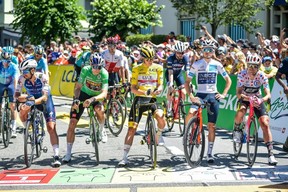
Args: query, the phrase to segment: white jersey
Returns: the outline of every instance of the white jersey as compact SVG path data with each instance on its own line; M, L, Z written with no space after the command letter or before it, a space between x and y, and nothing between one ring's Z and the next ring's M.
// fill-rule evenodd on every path
M187 76L192 79L195 75L196 77L196 83L198 88L197 92L200 93L217 93L217 74L221 73L220 74L224 77L227 77L228 75L223 66L221 63L213 59L208 63L203 59L200 60L196 61L191 67L187 75Z
M243 87L243 91L242 93L249 96L253 96L255 95L260 96L261 94L261 86L263 85L264 88L268 88L269 89L268 79L265 75L264 72L259 70L254 78L255 79L251 79L247 73L247 70L243 70L238 74L237 81L237 87Z
M124 62L123 58L124 56L122 52L118 50L115 50L115 54L112 55L109 51L110 50L105 50L102 54L102 56L105 61L105 68L107 69L108 73L114 72L118 72L120 68L120 67L124 67Z

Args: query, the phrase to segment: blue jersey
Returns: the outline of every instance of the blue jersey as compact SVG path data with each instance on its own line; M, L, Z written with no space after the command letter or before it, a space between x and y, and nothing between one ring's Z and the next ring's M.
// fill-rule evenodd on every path
M25 79L22 74L21 77L20 75L17 85L16 92L17 92L21 93L22 91L23 85L26 90L28 95L33 95L36 99L41 97L42 95L43 97L43 93L47 93L48 96L51 95L50 92L50 87L48 83L48 79L46 75L42 73L36 72L35 75L36 75L36 79L33 85L29 79Z
M7 68L4 68L3 63L4 62L0 61L0 84L8 85L9 84L13 84L14 80L18 78L19 74L18 68L17 65L11 62L9 64Z
M90 60L91 52L82 52L77 58L77 60L75 64L79 67L83 68L81 67L85 66L90 65Z
M179 73L183 70L187 71L188 70L190 65L189 60L189 59L188 55L183 55L183 58L179 60L176 58L176 54L173 54L169 56L167 60L167 70L171 70L173 71L173 75L179 75Z
M47 60L45 58L41 57L42 58L37 61L36 59L35 58L35 56L30 56L29 59L34 59L36 60L37 62L36 72L37 70L37 72L41 72L46 74L48 71L48 67Z

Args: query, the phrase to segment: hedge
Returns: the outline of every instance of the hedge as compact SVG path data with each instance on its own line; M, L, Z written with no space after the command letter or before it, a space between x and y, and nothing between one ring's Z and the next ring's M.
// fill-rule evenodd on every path
M150 41L155 44L157 45L165 42L167 35L161 35L145 34L134 34L136 35L131 35L126 37L126 43L128 46L137 45L137 46L141 44L144 41ZM186 42L186 37L183 35L178 35L176 39L185 42Z

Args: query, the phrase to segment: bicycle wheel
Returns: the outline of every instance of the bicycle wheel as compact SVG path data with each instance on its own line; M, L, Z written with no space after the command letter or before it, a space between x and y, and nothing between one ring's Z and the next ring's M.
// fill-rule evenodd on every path
M249 139L247 136L247 155L248 165L252 167L255 162L257 153L258 145L258 128L256 126L256 122L254 117L251 121L250 126L249 124L249 129L248 129L250 133L249 135ZM247 135L248 137L248 132Z
M180 136L183 136L185 132L185 126L186 124L184 106L182 106L182 103L184 102L180 101L178 109L179 117L178 124L179 122L179 128ZM183 125L182 123L183 121Z
M95 150L96 163L98 166L99 162L99 154L98 145L100 133L99 132L99 125L100 124L96 123L96 121L94 117L90 120L90 131L92 135L91 134L92 146L93 146Z
M1 125L2 139L5 147L8 147L10 142L11 135L10 120L11 114L10 110L7 106L5 102L5 108L2 108L2 114ZM3 101L6 102L8 101Z
M24 161L27 167L30 167L33 161L34 155L35 145L34 132L33 123L32 125L30 121L27 121L27 124L25 128L24 135Z
M115 99L111 99L108 104L106 113L107 125L110 131L114 136L118 136L121 132L123 128L125 119L124 120L124 116L122 106L120 102Z
M198 122L197 117L193 117L189 122L186 128L183 139L184 148L184 152L187 163L192 167L194 167L198 166L201 162L203 158L205 147L205 140L204 129L202 128L201 132L200 129Z
M150 151L151 163L153 168L155 169L157 165L157 143L156 136L157 138L155 124L154 120L150 115L148 122L147 120L148 124L148 132L150 139L150 141L148 143L148 147Z
M240 144L239 142L235 142L233 139L233 148L234 154L236 159L240 156L243 144L242 139L241 140ZM243 132L245 125L243 122L240 126L241 128L242 138L243 136Z
M126 119L127 115L127 103L125 99L122 95L118 95L116 98L120 103L122 105L122 109L125 109L123 110L124 114L124 119Z
M174 117L173 116L169 116L168 118L167 109L167 104L164 100L163 103L163 108L164 108L166 112L165 113L166 117L166 121L169 132L170 130L171 132L174 126ZM173 109L172 110L172 114L174 114Z
M36 117L38 118L34 120L34 122L36 121L40 122L35 126L34 126L36 131L35 132L35 138L37 138L36 152L36 156L39 157L41 156L41 154L43 147L43 139L45 138L43 138L45 134L43 118L43 113L39 113L39 117Z

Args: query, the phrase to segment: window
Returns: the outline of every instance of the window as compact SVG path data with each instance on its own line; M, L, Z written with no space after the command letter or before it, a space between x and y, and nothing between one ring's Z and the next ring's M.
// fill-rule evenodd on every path
M143 34L152 34L152 26L151 26L146 27L148 28L140 29L140 33Z
M85 0L85 10L92 10L92 5L91 4L92 0Z
M233 24L231 24L229 28L229 36L235 41L239 39L246 39L245 31L243 27L239 25Z
M193 20L182 20L180 21L181 29L181 34L187 37L187 36L191 37L191 40L194 40L195 38L195 28L194 30L195 25L195 21Z

